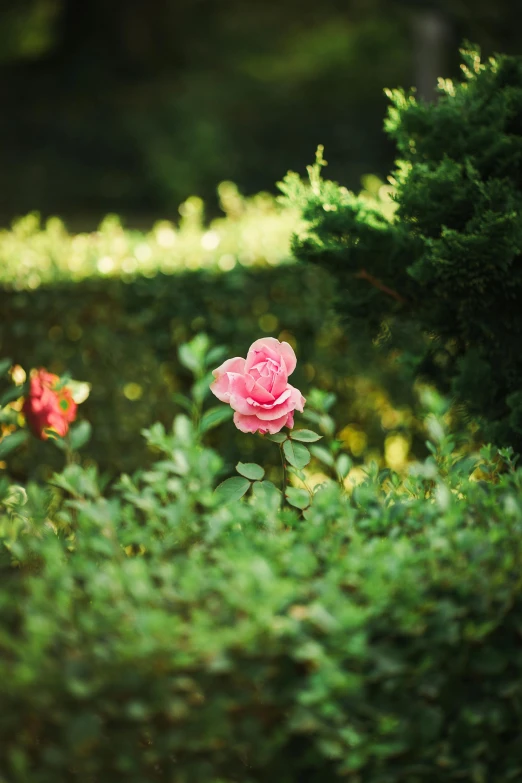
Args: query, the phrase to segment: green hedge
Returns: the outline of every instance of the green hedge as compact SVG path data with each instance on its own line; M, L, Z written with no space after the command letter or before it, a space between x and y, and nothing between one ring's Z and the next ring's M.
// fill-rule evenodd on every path
M499 463L482 464L480 482L467 479L475 464L448 456L452 441L440 436L440 423L432 422L431 431L440 438L432 456L402 484L397 476L370 470L367 480L348 497L330 483L319 490L304 517L259 498L219 507L211 488L222 462L216 453L195 442L187 419L179 418L172 435L155 426L149 435L162 459L140 477L124 477L108 497L101 496L94 471L71 466L54 482L64 490L62 500L33 485L24 491L1 485L0 532L3 541L0 588L0 779L12 783L95 783L167 781L178 783L310 783L348 779L360 783L438 783L442 780L497 783L521 779L522 753L519 734L522 705L522 474Z
M276 268L238 268L226 273L208 270L123 279L95 277L75 282L58 282L23 291L0 291L0 355L9 356L25 368L42 365L59 374L65 372L92 384L91 395L79 412L93 424L93 439L84 452L112 475L137 469L147 459L140 432L154 418L168 425L178 408L172 394L186 391L192 380L177 360L178 345L203 329L215 343L227 346L230 355L244 355L252 341L267 333L293 342L299 358L294 384L304 389L316 384L338 394L337 417L341 430L347 423L365 431L368 449L381 450L386 435L403 429L411 419L412 392L399 366L386 356L380 356L371 342L343 334L332 314L333 281L322 270L302 265L283 265ZM31 442L10 465L10 470L21 479L37 465L41 476L62 464L52 448ZM220 450L233 462L250 447L250 439L238 432L219 442ZM380 417L392 410L391 397L400 409L384 425Z

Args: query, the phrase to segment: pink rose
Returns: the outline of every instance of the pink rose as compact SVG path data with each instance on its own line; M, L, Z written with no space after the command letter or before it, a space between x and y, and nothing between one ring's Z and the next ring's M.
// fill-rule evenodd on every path
M235 412L234 423L241 432L277 434L284 426L292 428L294 424L294 410L303 411L305 399L298 390L288 383L288 376L294 371L296 364L296 357L291 345L271 337L256 340L249 349L246 360L238 357L227 360L213 372L215 379L209 388L218 399L229 404Z

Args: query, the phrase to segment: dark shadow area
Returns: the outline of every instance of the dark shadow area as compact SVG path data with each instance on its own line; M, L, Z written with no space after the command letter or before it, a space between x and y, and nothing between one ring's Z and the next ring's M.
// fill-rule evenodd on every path
M35 209L64 216L74 229L93 228L105 213L116 210L134 225L144 225L153 217L171 216L179 203L192 193L200 194L215 209L215 187L220 180L234 180L246 194L272 188L288 169L304 170L319 142L325 145L331 177L357 189L362 175L369 172L384 176L391 167L394 151L381 130L386 106L382 88L416 85L423 97L433 98L436 77L458 74L457 45L466 36L484 47L484 53L521 51L520 1L476 2L380 0L298 0L280 2L229 0L84 0L4 0L0 12L0 218L5 224L15 215Z

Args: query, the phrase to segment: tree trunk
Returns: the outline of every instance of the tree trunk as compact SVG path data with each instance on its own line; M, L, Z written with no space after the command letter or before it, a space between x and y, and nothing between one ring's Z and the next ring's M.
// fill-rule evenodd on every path
M413 29L416 84L418 96L426 100L436 100L436 89L438 77L445 75L447 60L447 50L451 37L451 27L448 19L441 10L427 8L416 12L413 16L412 25Z

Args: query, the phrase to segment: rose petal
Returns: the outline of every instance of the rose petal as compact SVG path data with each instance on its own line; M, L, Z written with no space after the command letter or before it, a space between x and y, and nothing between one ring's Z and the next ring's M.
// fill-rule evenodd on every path
M276 399L272 393L262 386L260 382L254 381L247 401L250 402L251 400L257 404L271 405L275 403Z
M234 415L234 423L239 430L246 433L252 433L259 432L263 434L267 433L274 434L280 431L285 426L288 416L286 415L270 421L265 421L261 420L255 415L246 415L236 412Z
M274 360L267 357L263 359L251 368L252 371L257 371L261 377L269 377L279 370L280 366L280 359Z
M283 341L280 344L279 352L280 350L280 355L284 361L286 368L287 374L291 375L295 369L297 361L295 353L292 347L288 343Z
M228 373L229 381L229 397L228 402L233 409L242 413L249 414L256 413L246 400L250 395L250 391L254 384L253 379L248 376L235 373Z
M270 390L274 398L278 398L284 391L287 387L288 381L288 375L284 361L282 361L279 371L273 376L273 384Z
M284 397L283 403L271 406L269 409L264 406L259 406L256 414L261 420L266 420L285 415L295 410L302 412L305 400L300 391L289 385L284 395L279 398L280 401ZM286 396L288 391L290 395Z
M295 410L300 411L298 412L303 412L304 406L306 404L306 400L300 391L296 388L292 387L292 398L295 402Z
M56 431L59 436L63 437L67 434L69 427L67 420L61 416L55 413L51 413L48 418L48 423L45 424L45 429L52 429Z
M246 362L246 371L249 372L254 366L258 364L264 359L270 359L279 363L283 360L285 364L288 375L292 374L296 366L296 357L293 348L286 342L280 342L276 338L266 337L258 340L253 343L248 352Z
M55 396L51 390L47 388L43 388L35 391L33 386L31 386L31 391L27 403L26 403L33 412L37 413L45 409L53 406L55 401Z
M229 373L244 374L245 359L239 357L235 357L225 361L222 365L213 371L213 375L215 379L210 385L211 390L217 398L223 402L228 403L230 398L230 382Z
M256 409L265 409L270 410L277 406L282 405L286 400L290 398L292 392L291 391L292 387L287 386L284 392L276 399L273 398L272 402L266 403L262 403L258 402L251 397L248 397L246 401ZM258 410L253 410L252 413L257 414Z
M256 372L254 367L249 373L249 376L256 380L257 383L270 393L273 385L273 373L263 376Z
M278 365L281 354L279 348L280 344L279 341L271 337L267 337L265 338L260 338L252 344L248 352L246 360L245 371L248 372L257 364L268 359L274 360Z

